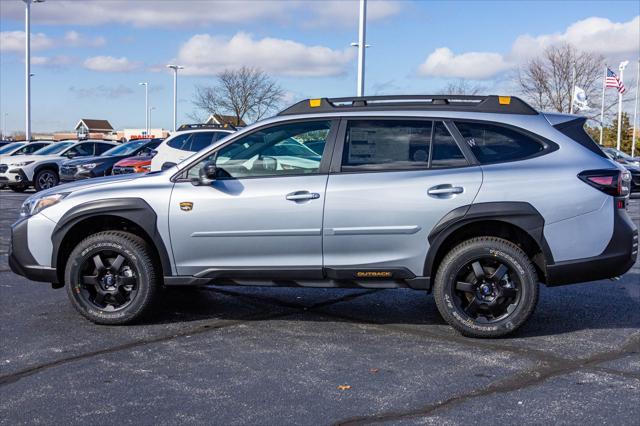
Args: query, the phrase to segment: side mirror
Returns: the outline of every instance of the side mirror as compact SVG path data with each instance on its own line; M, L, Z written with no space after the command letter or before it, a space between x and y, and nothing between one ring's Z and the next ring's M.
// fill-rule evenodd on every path
M218 175L218 169L216 166L214 161L208 161L203 165L199 171L199 177L191 179L191 183L195 186L207 186L211 185L213 181L215 181Z
M177 165L176 163L172 162L166 162L162 164L161 169L162 171L173 168L173 167Z

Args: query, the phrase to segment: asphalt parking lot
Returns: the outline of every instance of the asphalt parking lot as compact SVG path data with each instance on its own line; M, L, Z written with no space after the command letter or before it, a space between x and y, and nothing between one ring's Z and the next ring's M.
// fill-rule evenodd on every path
M166 292L158 313L145 324L119 327L96 326L79 316L67 301L65 291L23 279L8 270L6 255L10 226L25 195L0 190L0 424L168 424L183 423L280 425L285 424L549 424L638 424L640 412L640 262L619 281L601 281L552 289L543 288L536 313L515 337L496 340L478 340L461 337L442 321L431 296L411 290L348 290L212 287ZM632 200L628 209L637 225L640 220L640 199Z

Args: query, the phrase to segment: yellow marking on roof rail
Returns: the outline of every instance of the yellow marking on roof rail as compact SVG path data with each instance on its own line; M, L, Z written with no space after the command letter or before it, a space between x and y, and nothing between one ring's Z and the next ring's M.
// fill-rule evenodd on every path
M502 105L509 105L511 101L511 97L509 96L499 96L499 104Z
M309 104L311 108L320 107L321 105L321 99L310 99L309 102Z

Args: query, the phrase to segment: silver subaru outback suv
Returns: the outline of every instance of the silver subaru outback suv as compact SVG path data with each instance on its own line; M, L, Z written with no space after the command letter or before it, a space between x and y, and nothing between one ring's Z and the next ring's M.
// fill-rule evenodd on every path
M223 285L389 288L406 287L434 294L436 305L446 321L466 336L495 337L511 333L526 322L537 304L539 283L552 286L617 277L634 265L638 250L638 232L626 211L630 176L608 158L583 130L584 117L540 113L516 97L396 96L304 100L270 118L232 134L181 163L153 173L94 179L61 186L33 195L23 203L20 219L12 226L11 267L15 272L35 281L51 282L55 288L66 286L70 302L85 317L99 324L128 324L149 312L162 286Z

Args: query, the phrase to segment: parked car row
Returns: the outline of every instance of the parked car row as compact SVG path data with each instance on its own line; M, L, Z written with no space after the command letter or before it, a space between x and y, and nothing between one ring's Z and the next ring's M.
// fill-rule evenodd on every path
M163 165L174 165L232 133L236 130L227 126L209 125L184 125L175 133L165 140L159 139L139 139L121 144L109 141L98 140L70 141L46 141L16 142L0 147L0 186L9 186L13 191L22 192L31 187L39 191L53 187L61 183L106 176L133 173L142 173L161 169Z
M633 157L621 151L614 148L601 146L602 149L608 157L625 167L631 175L631 186L630 193L640 193L640 157Z

